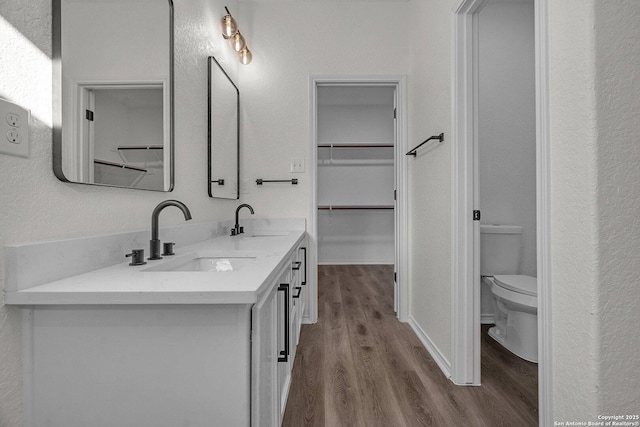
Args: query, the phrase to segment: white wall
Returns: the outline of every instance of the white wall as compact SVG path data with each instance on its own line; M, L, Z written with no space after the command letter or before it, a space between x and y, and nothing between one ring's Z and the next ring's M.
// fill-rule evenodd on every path
M634 356L640 348L639 331L640 271L636 257L640 251L640 226L638 222L640 179L638 140L640 103L638 69L640 62L639 30L640 4L634 1L572 1L550 3L551 77L552 203L554 390L555 419L589 419L605 413L634 414L640 405L640 360Z
M523 243L520 273L536 277L536 170L534 16L533 0L527 2L509 3L488 3L479 14L479 115L478 122L479 144L479 193L483 224L519 225L523 227Z
M410 315L424 331L446 360L450 360L451 356L451 146L451 106L451 9L454 2L447 0L413 2L412 19L411 23L413 44L411 69L408 81L409 105L409 146L413 147L430 136L444 132L446 141L423 146L417 156L408 158L409 189L410 283Z
M50 239L149 229L152 209L162 200L173 198L183 201L191 210L195 222L232 218L236 202L210 199L207 195L206 175L207 131L207 55L213 54L220 58L234 76L237 72L237 61L219 35L218 24L226 4L232 10L237 9L235 1L188 0L175 2L175 43L176 183L174 193L164 193L97 187L62 183L55 178L52 171L51 130L51 2L47 0L17 0L0 3L0 39L2 43L2 55L0 59L0 96L32 110L31 142L32 146L30 159L0 155L0 246ZM20 309L0 306L0 427L15 427L22 425L22 392L20 338ZM160 226L179 223L185 220L179 210L169 208L161 214ZM258 208L257 215L264 216Z

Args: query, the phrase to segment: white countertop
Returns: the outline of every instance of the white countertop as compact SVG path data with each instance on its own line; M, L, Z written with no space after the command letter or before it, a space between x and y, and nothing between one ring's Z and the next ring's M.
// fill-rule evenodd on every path
M222 236L175 249L176 256L166 256L162 260L148 261L146 265L129 267L130 257L119 264L20 290L5 292L5 305L58 305L153 304L251 304L256 302L260 294L276 279L280 269L285 266L297 244L304 239L305 230L279 231L277 235L253 236L249 234L238 236ZM252 258L232 271L144 271L150 268L156 268L162 263L176 263L178 258L193 258L194 254L232 257L242 251Z

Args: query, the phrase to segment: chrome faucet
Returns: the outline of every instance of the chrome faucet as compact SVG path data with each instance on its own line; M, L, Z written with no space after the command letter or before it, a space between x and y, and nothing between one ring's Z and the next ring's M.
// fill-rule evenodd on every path
M176 200L165 200L157 205L153 211L152 215L150 249L150 253L149 260L163 259L160 255L160 241L158 237L159 232L158 229L158 218L160 213L165 207L174 206L182 210L186 221L192 219L190 212L186 205Z
M252 207L248 204L242 204L237 207L235 215L235 224L234 228L232 228L231 232L231 236L235 236L244 233L244 228L239 225L239 212L241 208L245 207L249 209L252 215L254 214L254 211Z

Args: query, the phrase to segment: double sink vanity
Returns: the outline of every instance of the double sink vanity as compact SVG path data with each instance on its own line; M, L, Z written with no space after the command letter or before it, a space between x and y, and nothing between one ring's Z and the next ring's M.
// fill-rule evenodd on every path
M231 237L232 222L186 224L161 229L162 238L174 241L176 254L134 266L124 255L132 247L142 247L149 239L148 231L56 241L5 247L5 304L22 307L25 404L25 425L76 426L279 426L285 407L300 326L307 308L305 219L244 220L245 232Z

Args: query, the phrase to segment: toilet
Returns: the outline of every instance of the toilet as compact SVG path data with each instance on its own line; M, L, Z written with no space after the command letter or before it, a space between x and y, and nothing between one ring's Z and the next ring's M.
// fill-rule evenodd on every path
M522 227L518 226L494 225L480 225L481 249L480 253L482 282L486 289L490 289L495 301L494 326L489 329L489 335L504 347L518 356L528 361L537 363L538 359L537 345L538 341L537 324L537 278L519 274L522 250Z

